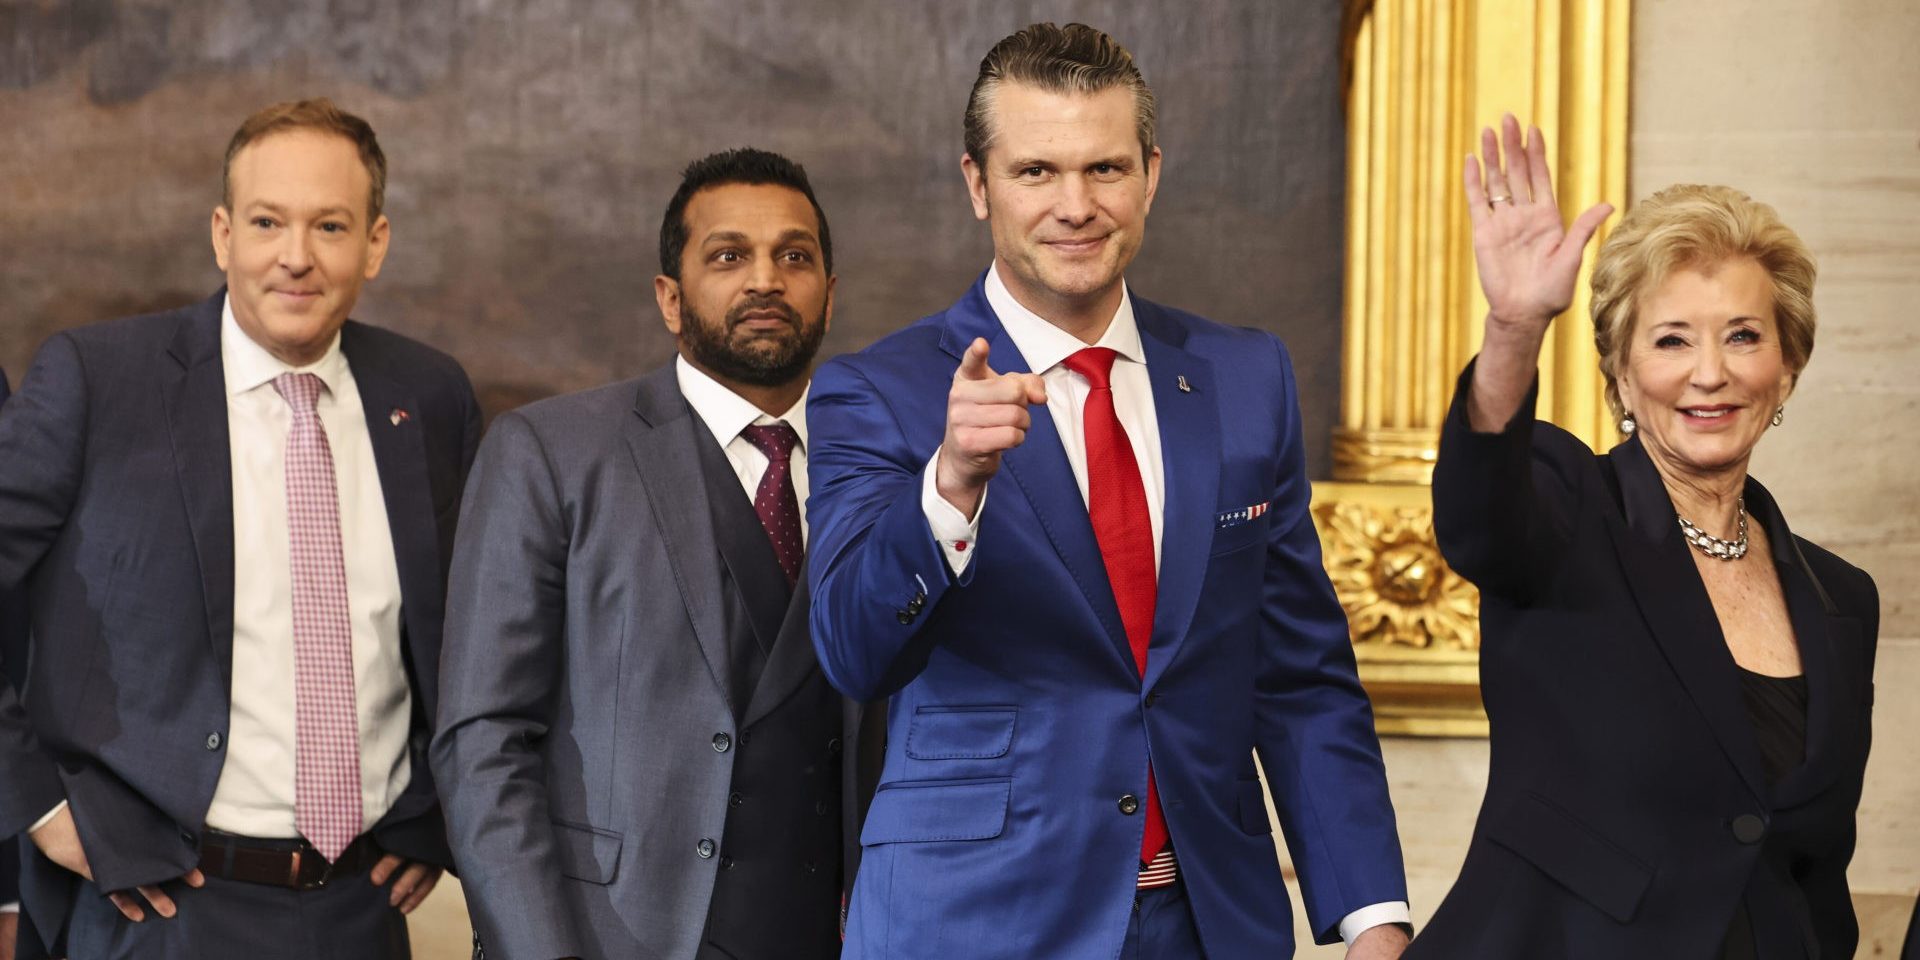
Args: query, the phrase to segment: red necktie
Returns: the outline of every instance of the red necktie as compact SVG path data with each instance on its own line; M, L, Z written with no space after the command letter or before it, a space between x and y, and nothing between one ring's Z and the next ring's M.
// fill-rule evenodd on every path
M1092 387L1083 410L1090 518L1137 670L1144 678L1156 604L1157 582L1151 524L1144 485L1130 441L1116 414L1109 374L1118 353L1108 348L1092 346L1065 359L1064 366L1088 379ZM1151 862L1167 842L1168 835L1152 772L1149 766L1145 825L1140 859L1143 864Z
M273 386L292 408L293 420L285 452L285 473L289 522L295 676L296 745L295 798L296 827L328 861L335 861L361 831L363 818L355 686L347 584L334 464L324 427L317 414L317 401L324 384L312 373L286 373L273 380Z
M754 506L791 587L796 584L804 550L798 501L791 475L791 454L798 442L797 431L783 421L769 425L749 425L742 430L742 437L768 457L769 463L757 488Z

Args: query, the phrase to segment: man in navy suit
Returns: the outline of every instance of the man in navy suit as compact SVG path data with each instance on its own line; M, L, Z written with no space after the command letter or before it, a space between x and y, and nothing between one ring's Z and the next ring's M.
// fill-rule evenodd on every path
M1152 96L1124 48L1090 26L1038 24L1005 39L986 56L968 107L963 168L976 216L990 224L996 258L986 274L953 306L818 372L812 394L813 636L829 680L857 701L891 697L885 770L866 819L844 954L850 958L1112 958L1287 957L1293 950L1292 921L1254 756L1259 755L1297 867L1316 942L1348 941L1352 957L1396 957L1407 942L1404 873L1369 703L1357 680L1345 619L1320 563L1290 361L1273 335L1221 325L1132 296L1124 282L1161 174Z
M33 638L25 702L0 689L0 835L30 832L23 878L23 954L94 958L407 956L406 913L427 894L450 858L425 752L433 712L446 568L462 485L480 433L477 403L462 369L445 354L346 318L386 255L385 160L368 124L320 99L272 106L243 123L227 149L224 198L211 217L212 243L228 286L197 306L64 331L49 338L0 422L0 592L25 587Z

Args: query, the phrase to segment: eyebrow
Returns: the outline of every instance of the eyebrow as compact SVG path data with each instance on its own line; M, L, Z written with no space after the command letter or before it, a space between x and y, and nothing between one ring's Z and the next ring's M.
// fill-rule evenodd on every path
M703 244L723 243L738 244L750 244L751 240L746 233L738 231L717 231L709 234L704 240ZM798 227L788 229L777 238L776 246L797 242L819 243L812 231Z
M1654 331L1670 328L1686 329L1692 326L1690 322L1683 320L1667 320L1654 323L1648 329ZM1762 317L1751 315L1737 315L1725 321L1724 325L1729 327L1744 323L1762 323Z
M263 210L284 217L288 212L286 208L274 202L261 200L256 200L249 203L246 209L250 212L257 210ZM318 210L315 215L319 217L340 216L350 221L354 220L353 208L340 206L330 206Z

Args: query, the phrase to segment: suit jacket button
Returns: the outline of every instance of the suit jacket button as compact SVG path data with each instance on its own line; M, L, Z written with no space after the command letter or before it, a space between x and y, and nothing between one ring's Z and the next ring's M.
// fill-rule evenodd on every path
M842 748L842 741L838 738L831 738L827 746L828 750L830 754L837 754L841 752Z
M720 868L724 870L731 870L734 866L734 860L730 857L721 857L719 864Z
M1732 833L1736 840L1743 844L1751 845L1760 842L1764 837L1766 830L1766 824L1759 816L1751 814L1743 814L1733 819L1731 826Z
M907 609L911 612L916 614L924 608L925 600L924 594L920 594L912 598L907 605Z
M729 797L729 805L736 808L742 805L744 801L742 795L738 792L732 792Z
M914 620L914 614L906 610L899 610L896 615L897 622L903 625L908 625Z
M206 737L205 744L206 751L215 751L219 750L222 744L222 735L218 732L213 732Z
M1136 796L1130 794L1126 794L1119 798L1117 805L1118 809L1122 814L1131 816L1137 812L1139 808L1139 802Z
M1145 706L1151 708L1155 706L1160 698L1159 692L1148 692L1145 698Z
M712 739L712 746L715 751L720 753L724 753L729 751L732 745L732 741L729 735L723 732L714 735Z
M716 851L716 844L711 838L703 838L697 842L696 850L697 854L701 859L711 859L714 855Z

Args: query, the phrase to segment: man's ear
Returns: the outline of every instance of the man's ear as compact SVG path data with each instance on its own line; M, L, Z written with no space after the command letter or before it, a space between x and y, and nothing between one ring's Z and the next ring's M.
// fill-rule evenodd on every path
M681 332L680 287L679 281L665 275L657 275L654 280L656 300L664 325L677 338Z
M376 220L370 229L368 262L364 274L365 280L373 280L378 276L389 248L390 232L390 224L386 215L382 214Z
M830 276L827 281L826 298L823 314L823 330L830 332L832 322L834 303L834 294L837 283L837 276Z
M1163 164L1163 154L1159 147L1155 146L1147 157L1147 165L1146 172L1147 180L1146 191L1142 209L1143 214L1149 213L1154 198L1157 192L1157 186Z
M976 219L982 221L989 220L990 208L984 171L974 161L970 154L963 153L961 160L961 167L968 190L969 196Z
M229 212L223 204L213 209L210 226L210 238L217 265L224 274L229 267L232 226Z

